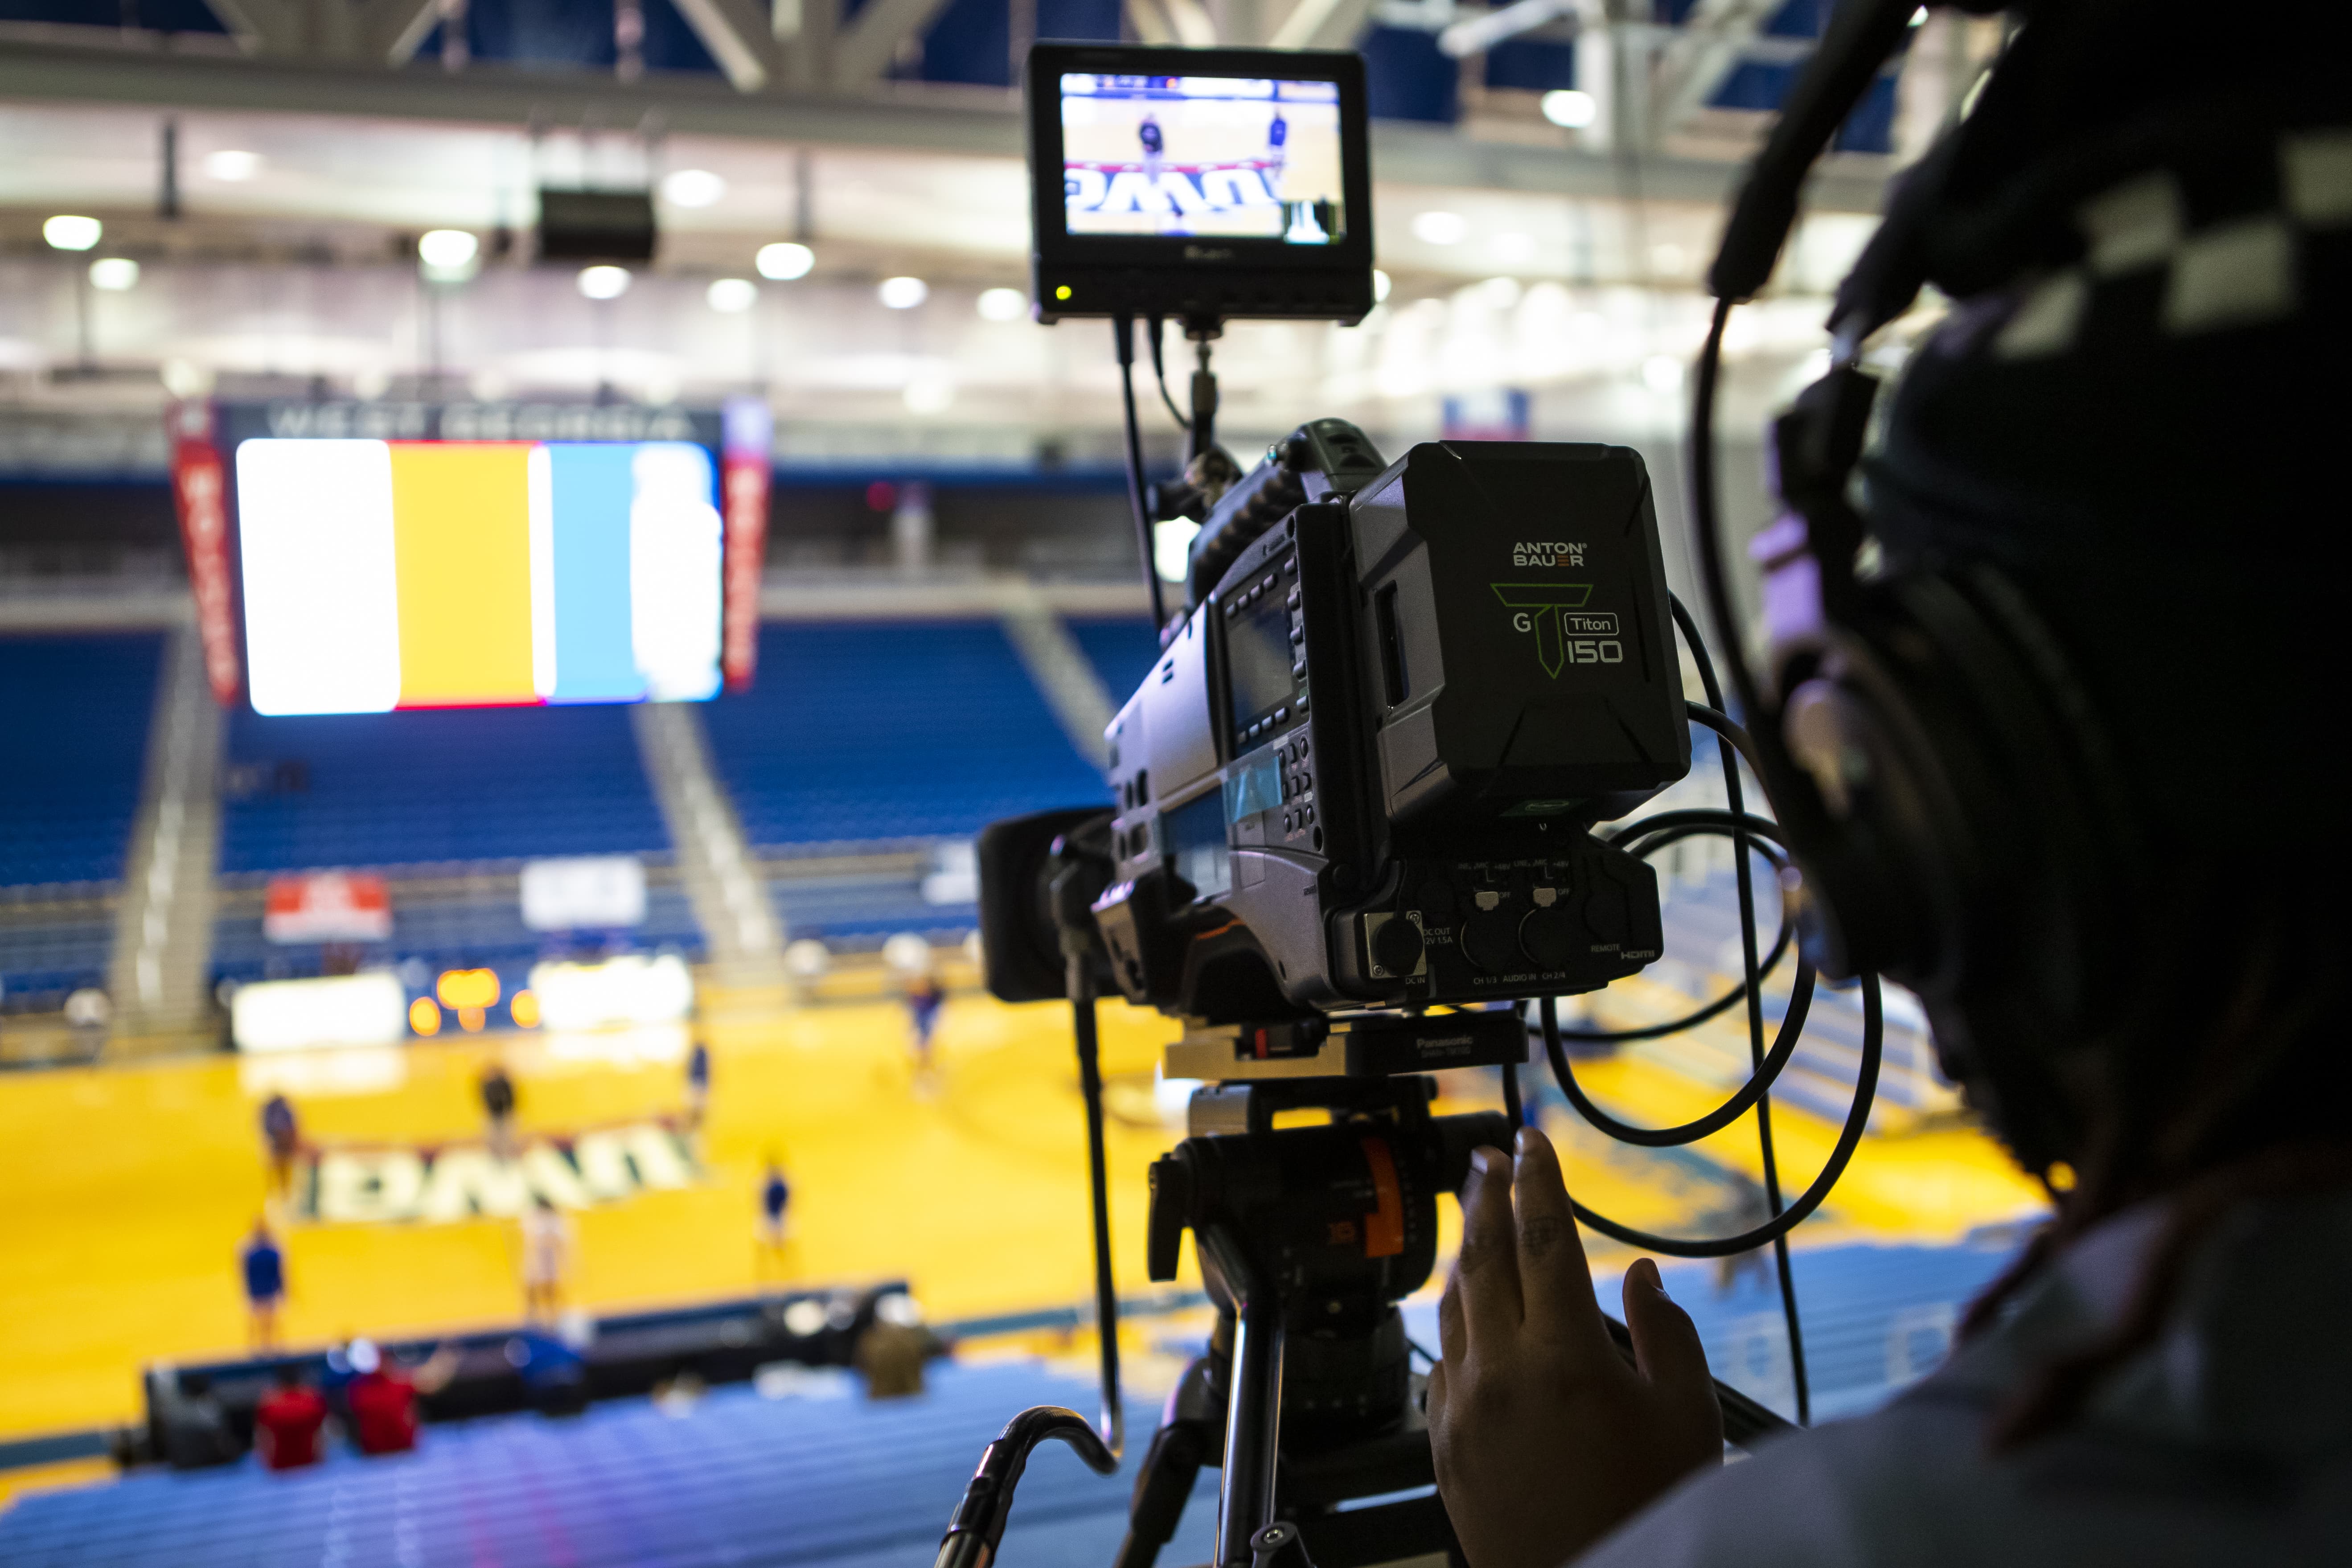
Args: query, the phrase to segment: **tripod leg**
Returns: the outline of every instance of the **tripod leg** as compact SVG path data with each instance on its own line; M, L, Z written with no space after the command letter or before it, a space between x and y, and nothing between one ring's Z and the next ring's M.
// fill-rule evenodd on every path
M1158 1554L1174 1534L1201 1468L1210 1436L1197 1421L1179 1418L1158 1429L1141 1465L1131 1504L1129 1528L1114 1561L1114 1568L1152 1568Z
M1284 1352L1284 1325L1278 1309L1264 1300L1245 1303L1241 1310L1234 1345L1218 1521L1216 1568L1245 1568L1254 1561L1253 1539L1273 1518Z

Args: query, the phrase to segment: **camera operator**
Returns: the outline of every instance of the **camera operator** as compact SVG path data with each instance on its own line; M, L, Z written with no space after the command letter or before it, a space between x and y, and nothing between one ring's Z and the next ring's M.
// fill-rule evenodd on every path
M2315 522L2342 516L2342 380L2352 331L2352 53L2339 6L2294 3L2240 20L2181 3L2046 0L2034 5L1969 115L1905 184L1864 266L1908 267L1956 300L1949 317L1914 356L1863 466L1864 514L1883 552L1882 574L1995 565L2047 623L2114 765L2112 925L2118 984L2072 1010L2046 998L2089 963L2066 949L1976 966L1931 1005L1946 1064L2016 1157L2052 1185L2057 1217L1969 1313L1953 1360L1875 1415L1782 1438L1727 1468L1699 1339L1646 1259L1627 1271L1622 1300L1639 1367L1621 1361L1606 1336L1555 1154L1539 1131L1476 1156L1428 1403L1441 1491L1472 1568L1554 1568L1555 1564L2177 1563L2352 1562L2352 1054L2345 1047L2347 930L2326 685L2338 590ZM1990 893L1979 927L2041 918Z

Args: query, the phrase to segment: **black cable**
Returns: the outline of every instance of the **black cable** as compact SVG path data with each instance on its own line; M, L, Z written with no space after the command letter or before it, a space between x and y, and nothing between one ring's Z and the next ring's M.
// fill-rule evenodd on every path
M1662 813L1630 823L1607 842L1643 858L1685 837L1728 827L1728 814L1706 808ZM1675 1020L1632 1030L1560 1030L1564 1038L1595 1043L1624 1043L1664 1037L1699 1026L1738 1004L1747 994L1744 980L1731 990ZM1759 964L1759 980L1773 973L1793 943L1794 923L1785 900L1774 944ZM1777 837L1777 825L1751 815L1747 819L1751 832ZM1786 867L1786 858L1767 844L1757 848L1777 870Z
M1103 1414L1101 1437L1115 1459L1123 1453L1124 1427L1118 1341L1118 1306L1111 1264L1108 1206L1104 1110L1095 997L1084 972L1084 960L1070 963L1074 1027L1087 1129L1097 1316Z
M1133 358L1133 318L1126 314L1114 317L1115 341L1122 386L1127 469L1130 502L1136 527L1142 566L1156 637L1165 631L1167 617L1160 579L1157 568L1154 532L1145 504L1141 443L1132 380Z
M1570 1194L1570 1206L1581 1224L1628 1246L1676 1258L1706 1258L1733 1256L1780 1239L1816 1210L1846 1169L1866 1127L1874 1095L1883 1053L1883 1007L1878 981L1874 973L1860 976L1864 1005L1864 1029L1854 1098L1832 1153L1812 1184L1781 1215L1747 1232L1717 1240L1696 1240L1662 1237L1634 1229L1592 1211Z
M1146 319L1152 369L1159 392L1164 405L1180 428L1189 437L1192 429L1192 420L1175 405L1165 382L1162 342L1164 317L1152 316Z
M1505 1113L1516 1134L1517 1130L1527 1125L1518 1075L1518 1063L1507 1062L1501 1065L1502 1088Z
M1748 666L1722 552L1713 444L1714 404L1719 372L1721 345L1732 303L1719 299L1696 365L1691 431L1692 505L1703 585L1717 637L1724 644L1742 715L1751 720L1763 711L1755 678ZM1720 689L1714 684L1701 641L1691 641L1713 703L1720 709ZM1687 638L1691 632L1687 610L1676 616Z
M1759 1102L1792 1057L1807 1018L1814 991L1815 973L1810 964L1800 962L1788 1006L1771 1050L1743 1087L1715 1110L1691 1121L1664 1129L1645 1129L1614 1119L1591 1100L1576 1079L1561 1042L1555 997L1540 998L1546 1051L1564 1095L1589 1122L1618 1141L1642 1147L1660 1148L1686 1145L1722 1130Z
M1017 1413L985 1451L952 1515L932 1568L992 1568L1028 1457L1037 1444L1053 1438L1066 1443L1097 1474L1115 1474L1119 1459L1077 1413L1058 1406L1036 1406Z
M1723 711L1723 693L1710 658L1685 606L1670 595L1670 607L1690 647L1709 701L1707 706L1685 703L1688 716L1716 731L1732 830L1752 1076L1761 1077L1766 1058L1749 844L1738 757L1745 754L1761 779L1762 770L1748 735ZM1799 1425L1810 1425L1810 1390L1791 1262L1783 1233L1774 1238L1775 1261L1786 1322ZM1783 1208L1771 1124L1768 1079L1755 1107L1768 1214L1777 1218ZM1720 339L1729 307L1719 305L1709 338L1710 356L1719 357ZM1741 690L1744 715L1760 712L1751 691ZM1712 405L1713 357L1706 365ZM1734 668L1745 677L1745 663L1734 651Z

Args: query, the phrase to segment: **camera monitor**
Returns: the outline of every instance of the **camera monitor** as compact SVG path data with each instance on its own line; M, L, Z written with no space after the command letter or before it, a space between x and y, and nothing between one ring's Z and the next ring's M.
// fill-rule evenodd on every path
M1030 164L1034 189L1034 290L1038 320L1149 314L1196 319L1246 317L1359 321L1372 306L1369 160L1361 60L1352 53L1038 44L1029 54Z

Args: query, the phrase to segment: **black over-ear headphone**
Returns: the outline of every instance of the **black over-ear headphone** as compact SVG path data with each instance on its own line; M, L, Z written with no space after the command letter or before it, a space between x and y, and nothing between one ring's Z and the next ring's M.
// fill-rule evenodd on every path
M1793 225L1802 178L1912 26L1917 0L1844 0L1741 188L1709 280L1718 303L1695 381L1692 473L1705 592L1752 737L1762 778L1802 873L1797 895L1811 957L1829 975L1879 971L1922 994L1951 1064L2010 1105L2007 1131L2031 1163L2044 1165L2069 1142L2068 1128L2018 1126L2015 1110L2057 1100L2018 1078L2054 1071L2053 1052L2084 1037L2111 996L2120 957L2128 831L2119 773L2084 687L2029 597L1990 564L1906 561L1866 578L1855 570L1867 526L1848 496L1878 384L1856 363L1861 339L1909 306L1919 279L1866 279L1864 272L1916 247L1896 226L1919 220L1901 201L1839 298L1832 368L1775 424L1773 451L1785 515L1755 541L1773 651L1769 685L1748 668L1721 552L1713 476L1712 405L1727 311L1762 288Z

